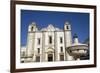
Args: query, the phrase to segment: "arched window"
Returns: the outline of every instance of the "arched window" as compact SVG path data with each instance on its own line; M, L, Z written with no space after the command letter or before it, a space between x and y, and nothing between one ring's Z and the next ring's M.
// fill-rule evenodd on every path
M40 53L40 48L37 48L38 53Z
M37 39L38 43L37 41L38 45L40 45L40 38Z
M33 31L33 27L31 27L31 31Z
M63 41L62 37L60 37L60 43L64 42Z
M66 26L67 29L69 29L69 26Z
M63 47L60 47L61 52L63 52Z
M52 36L49 36L49 42L51 45L52 41Z

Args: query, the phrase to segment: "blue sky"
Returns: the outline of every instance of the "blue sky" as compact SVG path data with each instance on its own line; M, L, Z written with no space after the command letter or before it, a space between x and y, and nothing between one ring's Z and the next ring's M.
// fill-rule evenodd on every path
M70 12L64 12L48 11L42 11L26 10L21 10L21 46L22 46L26 45L27 39L27 35L29 23L30 25L32 22L36 22L38 28L40 29L48 26L48 24L52 24L56 27L61 28L59 29L63 29L64 25L64 24L67 20L71 25L72 31L72 37L76 32L78 36L80 42L85 42L83 41L89 37L89 13Z

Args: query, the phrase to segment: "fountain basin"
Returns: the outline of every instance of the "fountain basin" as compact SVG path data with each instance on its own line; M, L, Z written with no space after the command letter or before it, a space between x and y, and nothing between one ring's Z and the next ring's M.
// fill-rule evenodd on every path
M87 54L88 46L87 44L83 44L77 43L79 44L73 44L73 45L68 47L67 49L69 54L73 56L77 56L86 55Z

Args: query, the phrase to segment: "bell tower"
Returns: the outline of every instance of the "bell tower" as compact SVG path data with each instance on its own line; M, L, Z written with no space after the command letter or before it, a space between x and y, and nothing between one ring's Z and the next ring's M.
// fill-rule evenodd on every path
M70 30L71 32L71 26L69 22L65 22L64 27L64 29L65 31Z
M33 32L37 30L36 24L37 23L33 22L29 25L28 30L28 32Z
M28 60L32 59L34 55L34 43L35 37L34 39L35 35L35 31L37 30L36 24L37 23L33 22L29 25L28 30L28 32L27 37L28 35L27 42L27 54Z
M65 22L64 27L64 31L65 39L65 43L66 55L66 60L73 60L73 57L69 55L69 53L67 51L67 47L71 46L72 44L72 37L71 30L71 26L69 22Z

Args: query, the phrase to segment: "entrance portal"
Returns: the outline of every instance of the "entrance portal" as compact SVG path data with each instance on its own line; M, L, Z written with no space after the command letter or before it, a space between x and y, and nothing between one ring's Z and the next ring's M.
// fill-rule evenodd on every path
M53 61L53 54L48 54L48 61Z

